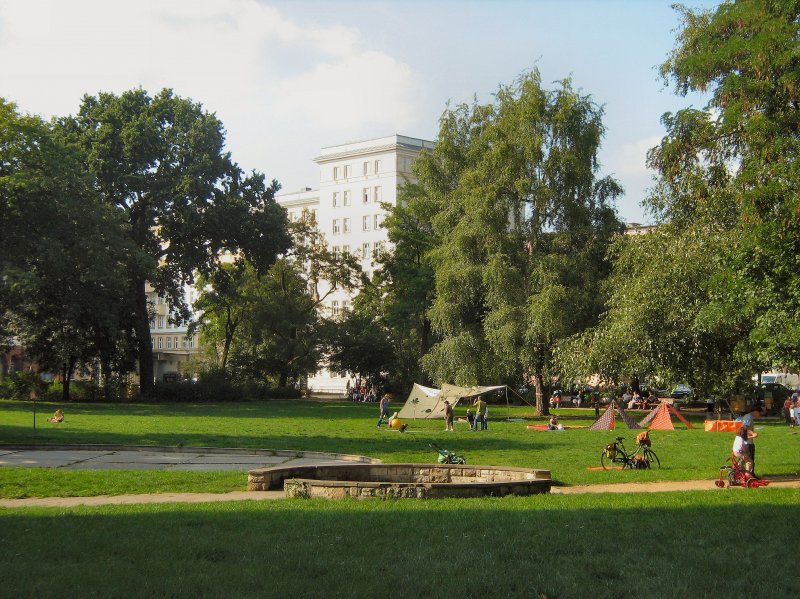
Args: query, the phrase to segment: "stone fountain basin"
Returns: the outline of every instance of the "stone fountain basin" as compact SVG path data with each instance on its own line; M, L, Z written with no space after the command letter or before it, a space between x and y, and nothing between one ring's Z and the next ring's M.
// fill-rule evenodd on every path
M332 499L377 497L384 498L424 498L477 497L515 495L526 495L550 492L551 478L549 470L507 467L431 464L375 464L349 463L343 464L292 466L280 466L251 470L248 474L248 489L255 491L279 490L283 488L287 497L320 497Z

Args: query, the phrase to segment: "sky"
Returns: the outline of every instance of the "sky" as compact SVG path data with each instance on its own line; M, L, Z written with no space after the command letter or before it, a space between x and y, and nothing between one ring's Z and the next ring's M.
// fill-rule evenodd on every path
M83 96L141 87L153 94L166 86L217 115L227 130L227 148L242 168L258 170L288 191L319 186L319 168L313 161L323 147L395 134L435 140L439 118L449 103L489 102L499 85L512 83L521 73L537 67L547 88L570 76L574 86L604 108L606 133L600 155L601 175L613 175L622 183L626 194L616 202L619 215L625 222L652 222L641 203L653 181L645 163L646 151L657 144L664 132L660 122L662 113L706 104L702 96L678 97L659 77L657 68L674 48L678 14L669 6L674 0L396 0L378 1L356 0L0 0L0 96L17 104L20 111L48 118L76 113ZM717 2L698 0L685 2L691 8L713 8Z

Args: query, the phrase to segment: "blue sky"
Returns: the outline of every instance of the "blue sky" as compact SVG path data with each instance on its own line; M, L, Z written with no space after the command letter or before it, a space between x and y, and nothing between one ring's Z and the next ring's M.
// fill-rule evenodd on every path
M146 0L109 2L98 0L0 0L0 94L25 111L47 116L75 113L83 94L143 87L153 93L164 86L199 102L222 119L228 131L228 146L235 160L280 181L286 191L318 185L318 169L312 160L324 146L395 133L433 139L446 102L488 101L499 84L512 82L521 72L538 66L546 83L571 76L575 86L604 106L607 132L601 155L604 174L615 174L627 191L618 204L619 215L626 221L648 222L640 204L652 179L644 164L645 152L663 136L660 115L690 105L703 106L702 97L679 98L659 80L656 68L673 48L677 15L666 0L469 1L368 1ZM714 7L716 2L688 2L690 7Z

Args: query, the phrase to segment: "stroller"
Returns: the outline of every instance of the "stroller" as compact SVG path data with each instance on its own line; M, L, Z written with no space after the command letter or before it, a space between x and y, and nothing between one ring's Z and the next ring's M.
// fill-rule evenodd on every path
M456 454L448 450L439 447L432 443L429 445L439 453L438 462L440 464L447 464L466 465L466 459L462 456Z
M732 454L731 457L731 466L724 465L720 469L720 474L719 479L715 481L715 485L720 488L724 488L726 484L725 481L725 475L727 472L727 480L728 487L739 486L749 488L756 488L769 485L769 480L757 478L754 474L746 470L742 461Z

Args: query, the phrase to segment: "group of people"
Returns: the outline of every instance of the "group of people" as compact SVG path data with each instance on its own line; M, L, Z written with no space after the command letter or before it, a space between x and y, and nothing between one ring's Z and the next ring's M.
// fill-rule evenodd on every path
M353 385L348 379L346 393L348 398L352 401L357 402L373 402L378 401L378 398L381 397L381 390L377 384L373 384L371 381L359 379L356 379Z
M658 398L650 391L646 398L642 397L638 390L634 390L631 394L626 388L622 398L623 402L627 409L646 409L655 405L658 404Z
M790 397L788 397L784 403L783 410L783 414L787 424L791 427L800 426L800 395L798 392L794 392Z

